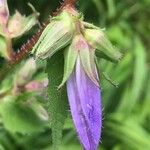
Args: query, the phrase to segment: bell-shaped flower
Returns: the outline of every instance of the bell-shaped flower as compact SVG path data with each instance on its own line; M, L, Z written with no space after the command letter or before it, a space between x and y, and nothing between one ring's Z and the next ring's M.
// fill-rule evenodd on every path
M52 17L50 22L44 30L40 37L38 41L33 48L32 52L36 59L39 58L43 59L50 58L60 50L64 53L64 68L63 77L62 81L58 87L58 91L66 82L67 86L67 91L68 99L73 120L79 139L82 145L85 150L97 150L101 135L102 119L101 93L100 89L99 80L99 76L96 65L95 57L97 56L101 58L104 55L106 59L114 62L118 62L121 57L121 53L115 49L102 30L95 26L91 24L87 23L83 21L83 16L77 12L74 8L69 5L64 7L56 17Z
M102 123L102 116L101 97L100 90L90 79L85 72L81 63L80 59L78 57L77 61L76 66L74 71L67 82L67 88L68 98L72 115L73 120L81 143L83 146L85 150L96 150L98 146L100 140Z
M99 81L98 75L96 67L94 60L94 51L88 44L84 38L81 34L78 35L76 35L72 43L68 49L66 49L65 54L64 79L59 87L60 88L67 80L67 90L68 98L72 116L74 123L76 129L81 143L86 150L96 150L100 139L102 122L102 114L101 99L101 95L98 81Z

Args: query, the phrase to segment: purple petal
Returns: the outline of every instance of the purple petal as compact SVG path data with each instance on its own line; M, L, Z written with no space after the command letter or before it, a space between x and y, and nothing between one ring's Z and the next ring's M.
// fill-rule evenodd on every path
M71 111L74 123L80 140L82 144L86 150L96 150L100 139L101 132L102 118L101 99L100 90L89 78L85 73L81 65L79 58L78 58L76 66L76 70L71 76L67 83L67 89L68 97L71 109Z

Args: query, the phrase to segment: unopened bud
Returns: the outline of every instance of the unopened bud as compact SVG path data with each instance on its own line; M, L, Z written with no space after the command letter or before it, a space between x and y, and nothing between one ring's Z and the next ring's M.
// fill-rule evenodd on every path
M72 16L68 13L64 11L60 14L60 15L52 19L51 23L49 23L43 32L41 36L38 41L34 47L32 52L34 53L36 58L40 58L44 59L48 57L51 57L54 53L63 48L70 43L74 34L74 31L75 29L73 16Z
M15 84L17 87L26 85L31 79L33 74L35 73L36 69L36 64L34 59L32 58L28 59L27 61L22 68L21 68L16 76L15 80Z
M47 87L48 85L48 80L46 79L42 81L38 81L34 80L26 84L25 87L26 91L31 92L37 91L41 91Z
M99 29L86 29L84 33L85 38L86 38L91 46L96 49L96 54L100 55L100 58L103 54L104 58L105 58L115 62L117 62L122 58L122 54L116 49L108 39L103 31Z
M20 36L31 29L37 22L37 15L33 14L27 17L23 16L17 11L16 12L9 21L8 25L8 29L10 37L13 38Z
M6 26L6 25L8 21L9 16L9 12L7 2L7 0L0 0L0 23L2 26Z

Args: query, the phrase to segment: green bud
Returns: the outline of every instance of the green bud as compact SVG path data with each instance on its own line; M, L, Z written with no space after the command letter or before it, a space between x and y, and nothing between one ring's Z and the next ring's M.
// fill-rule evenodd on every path
M112 44L108 39L105 34L101 29L85 29L84 34L84 36L88 41L91 46L96 49L96 55L102 57L103 57L110 60L114 62L118 62L122 57L122 55Z
M32 54L33 53L35 54L35 58L39 58L44 59L48 57L51 57L54 53L68 45L71 41L74 34L75 28L74 21L74 17L72 16L68 13L64 11L58 16L53 18L52 18L51 22L47 26L43 32L41 36L36 44L33 48Z

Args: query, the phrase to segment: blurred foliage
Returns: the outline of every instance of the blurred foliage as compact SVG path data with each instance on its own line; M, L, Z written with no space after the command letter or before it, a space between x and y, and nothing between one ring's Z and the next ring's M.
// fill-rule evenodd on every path
M100 150L150 150L150 49L150 23L149 19L150 13L150 0L104 0L81 0L77 3L77 7L84 15L86 20L99 26L106 29L106 33L115 46L119 48L125 56L123 58L117 65L103 60L98 60L101 76L101 82L103 101L103 126ZM15 72L17 73L25 62L25 61L13 68L13 73L11 73L12 69L9 70L5 79L0 81L0 150L46 150L51 149L51 131L48 127L47 114L45 110L48 106L46 102L47 98L46 92L39 93L26 91L14 97L8 96L3 99L1 98L5 95L9 95L10 91L12 88L15 77ZM52 13L59 5L59 0L19 0L7 0L12 14L18 9L23 14L29 15L32 12L26 2L30 2L40 14L40 22L47 20ZM61 150L80 150L81 148L77 139L70 117L70 115L65 123L65 127L63 133L63 138ZM32 80L40 81L46 77L42 66L45 66L45 62L38 62L37 70L33 74ZM33 33L37 31L38 27L36 27L23 37L13 41L14 47L16 49L28 39ZM102 72L108 75L108 76L114 83L118 84L118 88L114 87L106 80L102 73ZM5 67L5 61L0 57L0 74L2 74L2 66ZM11 100L11 105L7 102ZM64 117L59 116L61 120Z

